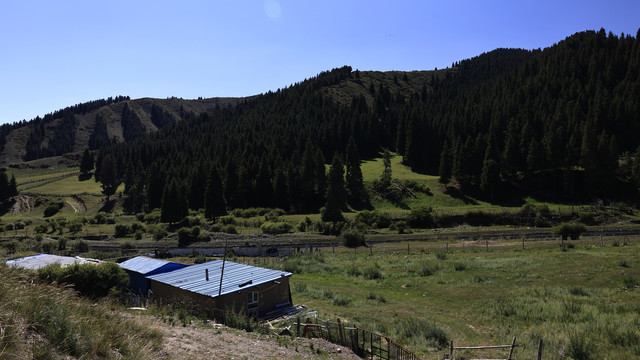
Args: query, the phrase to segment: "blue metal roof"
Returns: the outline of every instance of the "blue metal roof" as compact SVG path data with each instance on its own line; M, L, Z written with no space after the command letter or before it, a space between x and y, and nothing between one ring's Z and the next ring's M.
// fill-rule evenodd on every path
M133 271L142 274L149 274L167 265L171 264L176 265L181 265L164 260L161 260L144 256L138 256L123 262L118 265L128 271ZM172 269L177 266L171 266ZM184 267L184 265L176 267Z
M148 276L148 278L153 280L196 293L213 297L218 297L220 286L220 278L223 260L217 260L201 264L193 265L166 273L156 275ZM221 292L221 295L229 294L237 291L291 276L293 274L288 272L258 267L227 261L225 263ZM206 280L205 269L208 269L209 277L209 281Z

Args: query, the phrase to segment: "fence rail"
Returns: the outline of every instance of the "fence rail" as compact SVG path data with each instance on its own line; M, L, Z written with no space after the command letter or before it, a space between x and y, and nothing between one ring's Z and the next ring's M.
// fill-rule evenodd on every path
M296 320L295 335L299 337L322 338L333 343L348 347L357 355L364 358L374 359L395 360L422 360L422 358L404 347L388 337L365 329L344 326L339 319L336 323L320 320L316 318L314 324L311 318L306 318L305 322L301 322L299 316Z
M511 345L503 345L481 346L468 346L454 347L454 343L452 340L450 343L448 358L450 360L455 360L454 353L455 350L477 350L500 349L510 349L507 358L493 359L468 359L471 360L512 360L513 353L515 348L521 346L516 344L516 337L514 337ZM446 354L445 355L445 359L447 359Z

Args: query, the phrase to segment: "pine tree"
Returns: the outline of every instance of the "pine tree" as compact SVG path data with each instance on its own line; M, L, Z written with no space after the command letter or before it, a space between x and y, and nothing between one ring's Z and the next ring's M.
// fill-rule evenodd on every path
M188 207L187 200L181 188L178 184L175 179L171 179L167 184L163 192L161 210L161 221L172 224L180 221L188 215Z
M256 196L255 200L257 205L261 207L270 207L271 205L273 188L272 181L272 176L269 167L268 163L265 156L263 156L261 162L259 171L256 180L255 188Z
M227 214L226 205L222 183L217 166L213 165L211 168L209 173L205 195L205 216L209 219L214 219L220 216L223 216Z
M116 163L114 158L111 154L107 154L101 163L101 168L100 173L102 192L107 198L108 202L111 195L115 194L116 191L120 183L117 173Z
M9 182L8 189L8 193L9 197L13 197L18 195L17 184L15 176L12 174L11 178Z
M443 184L447 184L450 180L452 175L452 166L453 161L452 157L451 150L447 141L445 140L440 156L439 171L439 182Z
M366 192L363 181L363 177L360 165L360 160L358 152L358 149L353 136L351 136L346 151L346 171L345 184L350 200L355 203L356 203L366 200Z
M80 170L82 174L87 174L94 169L94 161L93 157L89 151L88 147L84 152L82 157L80 166Z
M322 221L329 222L334 222L345 221L341 211L346 208L346 193L344 181L344 167L341 159L338 153L335 153L332 163L329 170L328 179L328 183L326 195L326 202L321 215Z
M0 201L5 201L9 196L9 181L7 175L5 171L0 171Z

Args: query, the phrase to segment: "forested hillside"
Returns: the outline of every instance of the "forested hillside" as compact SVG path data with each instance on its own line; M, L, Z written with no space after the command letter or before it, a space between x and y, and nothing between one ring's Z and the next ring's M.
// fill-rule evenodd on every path
M160 207L168 189L172 189L182 207L195 209L205 207L206 193L224 200L227 207L270 206L296 211L316 210L323 205L326 188L325 166L337 154L345 154L349 139L353 138L358 158L377 156L384 147L398 152L414 170L439 173L444 184L451 182L467 192L473 192L489 199L501 199L513 186L530 191L543 191L551 196L635 198L640 176L640 162L634 162L640 138L640 40L631 36L618 36L601 31L578 33L547 49L533 51L500 49L457 63L450 69L428 72L358 72L347 66L320 74L316 77L275 92L270 92L214 114L204 113L190 121L171 124L153 135L103 150L97 158L112 155L118 164L118 176L126 183L127 209L133 212ZM224 194L213 194L206 184L224 184Z
M177 98L161 99L148 98L133 100L124 96L117 96L75 105L34 119L0 126L0 163L8 164L61 155L71 152L80 152L87 148L94 150L121 141L128 141L143 135L156 131L173 122L194 117L203 112L213 113L219 109L234 105L240 99L234 98L221 98L186 100Z

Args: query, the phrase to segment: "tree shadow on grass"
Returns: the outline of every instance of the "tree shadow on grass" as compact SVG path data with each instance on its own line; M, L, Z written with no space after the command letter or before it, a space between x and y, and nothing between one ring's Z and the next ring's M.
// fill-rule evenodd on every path
M110 199L112 200L105 201L104 205L99 209L99 212L111 213L112 212L114 208L116 203L116 199Z
M79 173L78 180L81 181L86 181L91 179L93 175L93 173L89 173L83 174L85 173L81 173L80 175Z
M470 205L478 205L478 202L464 194L461 190L456 187L452 186L447 186L446 189L446 194L456 199L462 200L465 204Z

